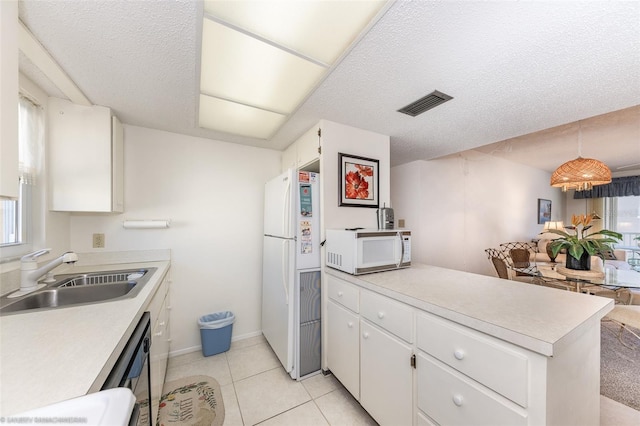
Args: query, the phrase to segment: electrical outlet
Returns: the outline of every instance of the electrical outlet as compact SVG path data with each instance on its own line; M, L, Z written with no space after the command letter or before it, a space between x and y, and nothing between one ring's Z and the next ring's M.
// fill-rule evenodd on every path
M94 233L93 236L93 248L104 248L105 246L105 235L102 233Z
M404 228L405 226L405 219L398 219L398 227L400 228Z

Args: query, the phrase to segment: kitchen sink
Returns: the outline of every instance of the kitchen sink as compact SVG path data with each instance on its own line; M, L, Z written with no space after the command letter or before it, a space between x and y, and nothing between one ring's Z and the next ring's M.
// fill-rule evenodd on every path
M142 289L152 275L156 268L134 269L129 270L97 272L82 274L67 274L54 277L56 281L37 291L15 299L9 299L5 296L0 301L0 315L37 310L43 310L105 302L126 299L135 297Z

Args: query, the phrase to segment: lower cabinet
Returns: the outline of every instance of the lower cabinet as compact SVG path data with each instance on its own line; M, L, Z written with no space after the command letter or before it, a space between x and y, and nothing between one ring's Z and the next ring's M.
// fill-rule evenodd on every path
M412 348L405 343L364 320L361 320L360 363L360 403L380 425L412 425L413 404L412 379L413 369L411 365Z
M572 343L558 347L550 357L494 337L327 274L328 295L327 314L327 367L380 425L414 425L425 426L448 425L523 425L568 424L597 425L599 421L599 348L600 330L597 324L573 338Z
M413 350L411 345L393 334L407 335L412 328L412 312L408 312L398 303L370 292L360 291L351 284L329 277L328 282L330 299L327 306L327 363L330 370L380 425L411 425L413 416L413 399L412 382L413 370L411 363Z
M360 399L360 384L359 361L360 352L359 345L359 317L340 306L336 303L329 301L327 309L328 315L328 338L327 343L329 347L333 349L328 352L328 363L334 375L340 378L341 382L345 387L356 399Z
M151 401L152 407L153 425L157 418L159 407L159 403L163 388L166 372L168 359L170 340L170 298L169 294L170 280L170 272L168 272L150 303L148 308L151 313L152 329L150 357L151 390L152 396Z

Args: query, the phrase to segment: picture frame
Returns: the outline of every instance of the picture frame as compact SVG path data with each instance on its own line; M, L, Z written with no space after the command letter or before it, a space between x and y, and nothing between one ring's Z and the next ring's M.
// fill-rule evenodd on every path
M543 224L551 220L551 212L552 204L551 200L542 199L538 199L538 208L537 212L538 220L538 224Z
M379 160L342 153L338 153L339 167L338 166L339 174L338 178L339 188L339 206L354 207L360 207L379 208Z

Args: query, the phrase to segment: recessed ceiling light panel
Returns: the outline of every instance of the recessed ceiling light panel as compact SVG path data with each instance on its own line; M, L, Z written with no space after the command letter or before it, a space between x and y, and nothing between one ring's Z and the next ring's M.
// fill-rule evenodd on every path
M347 1L305 0L307 1L204 1L205 12L222 20L314 59L330 66L354 40L385 4L387 0Z
M223 132L261 139L267 139L273 135L286 119L285 115L280 114L204 95L200 95L199 122L200 127L206 128Z
M277 112L291 113L319 81L327 69L245 34L208 19L203 20L203 38L201 70L201 92L207 94Z

